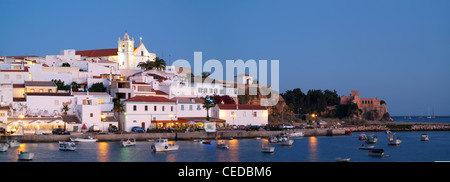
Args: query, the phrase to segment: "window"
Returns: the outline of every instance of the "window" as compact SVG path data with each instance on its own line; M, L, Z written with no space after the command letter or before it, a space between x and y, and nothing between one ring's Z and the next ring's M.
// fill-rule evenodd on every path
M39 92L43 92L43 89L39 89Z
M133 119L133 123L136 123L138 121L134 120Z
M151 90L151 88L150 87L138 86L138 91L141 92L150 92Z
M198 92L201 93L202 93L202 88L198 88Z
M243 117L246 117L246 112L243 112Z
M173 106L171 106L171 111L173 111Z
M31 89L30 92L35 92L35 90L33 89Z
M148 107L149 106L145 105L144 110L147 111L148 111Z
M181 110L184 111L184 105L181 105Z
M166 110L165 109L165 106L162 106L162 111Z
M16 75L16 79L20 80L21 78L22 80L22 75Z
M54 100L54 104L57 105L59 105L59 100Z
M257 117L257 112L253 112L253 116L256 117Z
M197 110L201 110L201 105L197 105Z
M135 105L133 105L133 111L136 111L137 110L137 106Z
M144 51L141 51L141 56L144 56Z
M104 104L104 99L103 98L101 99L97 99L97 104Z
M9 74L5 74L4 77L4 79L9 79L9 77L10 79Z
M93 113L90 113L90 117L93 117Z
M86 99L84 100L83 101L83 105L91 105L91 100Z
M193 106L191 105L189 105L189 110L192 111L193 110Z
M52 89L48 89L48 92L52 92Z
M157 111L157 106L154 106L154 111Z

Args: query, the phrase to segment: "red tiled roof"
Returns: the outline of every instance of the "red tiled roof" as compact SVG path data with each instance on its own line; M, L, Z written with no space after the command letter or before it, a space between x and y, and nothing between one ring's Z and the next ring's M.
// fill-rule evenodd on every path
M164 97L154 96L136 96L134 97L133 97L124 101L125 102L149 102L156 103L154 102L161 103L177 103L174 101Z
M243 105L227 104L218 104L218 107L223 110L265 110L268 109L264 106L256 105L251 105L247 104Z
M83 57L96 57L111 56L118 55L118 49L116 48L112 48L114 49L102 49L90 50L76 51L76 55L79 55Z

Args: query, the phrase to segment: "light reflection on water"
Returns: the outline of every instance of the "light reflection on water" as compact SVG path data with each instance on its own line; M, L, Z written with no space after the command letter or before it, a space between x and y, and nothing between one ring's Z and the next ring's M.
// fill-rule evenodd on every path
M375 134L380 138L375 148L381 148L385 150L385 154L391 157L377 158L368 156L368 151L357 149L363 142L358 140L359 133L354 133L350 136L333 136L307 137L295 138L293 146L279 146L275 144L269 144L275 147L275 153L269 154L261 152L261 145L267 143L267 140L247 139L222 140L231 147L228 149L220 149L216 147L217 142L213 139L211 144L203 144L198 142L188 141L176 141L173 143L179 145L180 150L171 152L160 152L154 153L151 149L152 142L142 141L138 141L136 146L124 147L120 147L120 142L77 143L77 151L59 151L58 142L48 143L23 143L19 147L11 148L6 152L0 152L0 162L16 162L19 151L27 151L35 153L35 157L32 162L91 162L199 162L227 162L231 161L242 162L334 162L335 157L350 157L352 161L382 162L397 161L436 161L434 160L446 161L450 161L450 145L447 144L450 139L450 132L446 131L440 132L427 132L430 137L430 142L420 142L420 134L425 132L397 132L396 135L402 138L402 144L399 146L387 146L386 134L380 132ZM365 133L369 135L374 133Z

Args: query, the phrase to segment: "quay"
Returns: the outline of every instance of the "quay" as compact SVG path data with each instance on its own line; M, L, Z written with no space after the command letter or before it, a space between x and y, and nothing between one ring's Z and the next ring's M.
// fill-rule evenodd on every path
M49 142L68 141L70 137L86 138L89 136L93 136L95 135L98 139L98 141L118 141L132 137L139 141L144 141L154 139L162 138L166 138L170 140L180 140L203 139L214 139L217 137L218 139L239 138L252 138L261 137L266 138L270 136L275 136L284 133L303 132L304 136L324 136L345 135L345 129L332 129L318 128L316 129L305 129L282 131L254 131L232 130L227 130L208 133L206 132L187 132L189 133L180 132L166 133L168 132L160 133L128 133L118 134L110 133L106 134L84 133L76 133L69 135L34 135L12 136L0 136L0 142L5 142L8 140L19 140L22 142L38 143L41 142Z

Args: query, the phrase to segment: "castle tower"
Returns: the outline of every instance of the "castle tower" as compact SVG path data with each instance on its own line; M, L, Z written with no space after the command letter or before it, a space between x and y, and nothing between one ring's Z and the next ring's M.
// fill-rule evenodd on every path
M134 56L134 38L129 39L131 38L129 36L126 32L122 40L119 36L118 45L118 55L119 69L136 69L136 66Z

